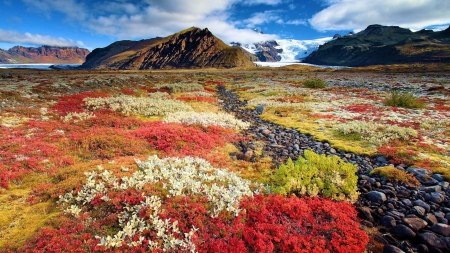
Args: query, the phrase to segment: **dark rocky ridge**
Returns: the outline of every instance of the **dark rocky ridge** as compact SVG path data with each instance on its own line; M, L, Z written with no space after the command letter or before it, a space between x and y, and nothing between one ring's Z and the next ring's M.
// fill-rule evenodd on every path
M415 32L396 26L392 26L370 25L364 30L353 35L347 35L336 39L321 46L304 60L305 63L325 65L346 66L362 66L388 64L417 63L433 63L450 62L450 27L443 31L438 32L434 32L430 30L423 30Z
M81 68L96 69L133 69L137 70L154 69L197 68L211 67L216 68L252 67L255 65L251 61L247 59L241 49L229 46L216 37L207 29L201 29L193 27L168 37L141 41L135 43L128 41L119 43L117 42L103 49L95 49L92 54L88 56L86 61Z
M265 145L263 156L269 155L278 163L283 163L289 156L294 160L307 149L312 150L319 154L336 155L349 162L358 165L358 190L361 194L356 204L359 215L363 220L362 225L368 227L377 227L380 233L373 239L385 245L384 252L450 252L450 227L448 223L450 219L450 190L449 183L444 181L439 174L432 174L429 170L409 168L405 165L395 165L400 170L406 170L414 175L422 184L418 188L389 181L385 178L381 178L377 176L369 176L369 172L376 167L388 165L388 160L384 156L374 157L361 156L350 153L338 151L325 142L317 142L310 136L302 134L295 130L286 128L260 119L258 115L265 109L260 107L253 110L241 109L247 103L239 101L237 95L219 85L218 92L223 101L221 104L226 111L234 113L239 118L252 123L251 127L245 133L253 139L263 141ZM241 142L239 146L241 153L238 158L255 161L259 158L254 156L255 146L252 141Z
M89 50L81 48L75 47L57 47L51 46L29 47L16 46L6 51L4 50L0 50L0 63L4 63L8 64L17 63L17 64L24 63L83 63L89 53Z

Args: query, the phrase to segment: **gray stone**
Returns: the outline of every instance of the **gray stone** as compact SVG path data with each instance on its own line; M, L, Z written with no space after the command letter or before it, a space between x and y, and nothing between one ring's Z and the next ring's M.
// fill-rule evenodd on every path
M431 192L430 195L431 195L430 200L431 201L435 203L439 204L445 201L445 196L442 194L438 192Z
M429 225L433 225L438 223L438 221L435 215L434 215L430 213L428 214L426 214L424 218L428 223Z
M416 245L417 252L420 253L429 253L429 251L428 247L424 244L418 244L420 245Z
M424 220L419 218L404 218L403 221L406 224L413 230L416 232L417 232L422 229L426 227L428 223Z
M425 244L430 247L433 247L441 249L447 249L446 241L435 234L431 232L426 232L422 234L419 234L418 236L419 240Z
M368 193L367 192L367 196L368 200L372 202L373 203L381 204L387 200L386 195L384 193L377 191L372 191Z
M432 177L433 178L440 182L443 182L444 180L444 179L441 174L433 174Z
M385 216L384 215L380 221L380 224L385 227L388 228L390 228L396 226L396 221L392 216L386 215Z
M421 184L426 185L435 185L439 183L440 182L433 178L432 177L432 172L427 169L417 168L411 168L407 169L408 172L413 174L418 180Z
M386 244L383 248L383 253L405 253L404 251L399 248L389 244Z
M428 205L428 204L421 200L416 200L411 203L415 206L419 206L424 208L426 212L430 212L430 205Z
M411 207L413 206L412 202L408 199L401 199L401 202L406 205L406 206Z
M271 132L271 131L267 129L264 129L260 132L264 135L267 136L272 133Z
M438 192L442 191L442 187L440 185L436 185L434 186L430 186L424 187L420 190L423 191L424 191L428 193L433 192Z
M426 215L426 211L423 207L419 206L415 206L411 209L411 213L412 213L419 217L424 217L425 213Z
M436 233L445 237L449 237L450 235L450 226L445 224L437 223L439 224L435 224L431 227L431 231L432 231Z
M450 183L445 181L443 182L439 182L439 184L445 191L450 185Z
M398 225L397 225L391 228L390 231L396 238L401 239L410 239L415 237L416 235L416 234L413 230L406 226L402 224Z
M255 109L257 113L258 114L262 114L264 111L265 107L264 103L263 105L260 105L255 108Z

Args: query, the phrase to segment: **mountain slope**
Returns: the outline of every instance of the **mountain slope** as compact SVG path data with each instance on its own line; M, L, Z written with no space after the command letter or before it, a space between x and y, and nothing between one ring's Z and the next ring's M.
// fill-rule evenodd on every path
M319 49L307 57L303 62L315 64L343 66L363 66L385 64L418 63L445 62L450 62L450 27L443 31L439 32L434 32L430 30L423 30L415 32L396 26L392 26L370 25L364 30L353 35L348 35L329 42L319 47Z
M90 52L86 49L75 47L56 47L50 46L32 47L28 47L16 46L6 51L1 49L0 53L0 63L43 63L80 63L84 62L86 57Z
M246 58L242 50L227 45L211 33L207 28L202 30L198 28L193 27L165 38L158 38L132 43L127 41L122 48L113 44L103 49L96 49L88 57L82 68L94 69L137 69L141 70L148 69L196 68L210 67L219 68L250 67L255 66L252 62ZM122 51L117 53L115 51Z

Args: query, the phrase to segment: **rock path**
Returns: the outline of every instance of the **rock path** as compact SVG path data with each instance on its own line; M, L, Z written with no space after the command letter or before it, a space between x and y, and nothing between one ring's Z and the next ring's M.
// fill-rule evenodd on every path
M365 227L377 227L381 235L374 238L385 245L384 252L417 252L421 253L432 252L450 252L450 228L448 224L450 219L450 190L449 183L444 181L441 175L432 173L427 169L408 168L397 165L397 169L409 171L421 182L421 186L413 187L388 181L387 179L367 174L374 168L389 165L387 159L382 156L375 157L361 156L352 153L337 151L329 143L315 141L311 136L302 134L296 130L283 127L267 121L262 120L258 117L263 111L264 107L259 107L254 110L242 109L247 104L239 100L239 96L221 86L218 86L218 93L222 101L221 106L228 112L232 112L239 118L251 123L251 127L245 132L255 140L264 142L263 156L270 156L278 165L284 162L290 157L295 161L307 148L319 154L336 155L348 162L358 165L358 189L361 194L355 204ZM241 158L251 161L256 161L255 152L256 146L253 141L240 142Z

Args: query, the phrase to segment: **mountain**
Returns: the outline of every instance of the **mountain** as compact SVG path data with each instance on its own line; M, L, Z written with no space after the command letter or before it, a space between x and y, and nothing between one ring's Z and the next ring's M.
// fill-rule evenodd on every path
M229 46L213 35L207 28L203 29L204 30L194 27L164 38L159 38L137 41L122 41L116 42L104 48L96 49L86 57L86 61L80 68L93 69L134 69L138 70L151 69L194 68L202 68L206 67L221 68L248 67L253 67L254 65L245 55L242 49Z
M331 37L312 40L304 40L284 39L262 42L251 44L242 45L239 43L232 43L233 46L240 46L248 52L254 54L258 58L257 61L266 62L296 62L300 61L305 58L314 51L318 49L319 46L331 40Z
M437 32L430 30L424 30L413 32L407 29L396 26L371 25L361 32L340 37L319 47L319 49L308 56L303 62L307 63L325 65L348 66L362 66L388 64L417 63L429 63L450 62L450 27L443 31Z
M89 53L89 50L81 48L75 47L56 47L52 46L30 47L16 46L8 50L0 50L0 63L8 64L33 63L63 63L67 64L72 63L80 63L84 62L86 57Z

